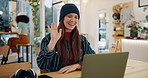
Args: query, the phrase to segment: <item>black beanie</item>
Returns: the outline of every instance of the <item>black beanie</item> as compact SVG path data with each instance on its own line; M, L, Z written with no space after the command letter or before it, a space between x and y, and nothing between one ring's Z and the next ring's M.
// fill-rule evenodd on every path
M72 4L68 3L70 4L66 4L61 8L60 12L60 16L59 21L61 21L61 19L65 17L65 15L69 14L70 13L75 13L79 16L78 17L79 20L80 16L78 8L77 9L76 5Z

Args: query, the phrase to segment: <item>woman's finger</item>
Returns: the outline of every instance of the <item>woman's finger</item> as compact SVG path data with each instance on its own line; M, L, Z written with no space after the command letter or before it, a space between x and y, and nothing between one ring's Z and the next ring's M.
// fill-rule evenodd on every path
M51 23L51 29L54 29L54 25L55 24Z
M70 72L75 71L70 69L64 72L65 74Z
M63 33L62 32L62 29L59 29L59 34Z
M57 30L57 27L55 23L53 23L53 29L56 30Z
M51 27L49 26L48 25L48 30L51 31Z
M63 69L63 68L59 70L58 73L61 74L62 74L65 69Z
M59 70L58 73L61 74L67 71L69 69L65 68L63 68Z

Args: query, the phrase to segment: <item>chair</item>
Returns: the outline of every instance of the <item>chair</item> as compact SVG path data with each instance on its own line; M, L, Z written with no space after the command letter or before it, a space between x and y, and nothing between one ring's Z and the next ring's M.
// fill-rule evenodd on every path
M122 40L120 38L116 40L115 52L122 52ZM119 48L119 49L118 50L118 48Z
M1 49L3 57L2 58L1 65L3 65L7 64L8 59L10 51L10 47L7 45L6 45ZM12 62L8 62L11 63L17 63L19 61L14 61ZM19 57L18 59L20 59Z
M0 65L0 78L10 78L10 76L14 74L18 69L23 69L27 70L31 68L30 66L30 62L26 62L22 63L16 63L12 64Z
M18 48L18 53L19 51L18 56L18 62L20 63L22 61L24 62L24 48L23 47L26 47L26 62L29 62L29 55L28 57L29 50L29 46L31 49L31 68L32 66L32 46L34 45L30 44L17 44ZM19 53L21 52L20 47L22 47L22 56L20 59ZM22 57L22 60L21 59Z
M29 62L29 54L28 56L29 50L29 46L31 49L31 68L33 66L32 63L32 59L33 61L32 56L32 46L34 45L30 44L17 44L18 48L18 53L19 51L18 56L18 61L12 62L10 63L17 63L15 62L21 63L19 62L24 62L24 52L23 51L24 51L23 47L26 47L26 62ZM3 57L1 63L1 65L3 65L7 63L9 54L10 53L10 49L9 46L5 46L5 47L6 48L2 49L2 53ZM21 58L19 53L21 52L20 51L20 47L22 47L22 56Z
M114 53L118 52L122 52L122 40L119 38L118 38L115 40L116 44L113 44L111 48L108 50L111 52L116 52Z

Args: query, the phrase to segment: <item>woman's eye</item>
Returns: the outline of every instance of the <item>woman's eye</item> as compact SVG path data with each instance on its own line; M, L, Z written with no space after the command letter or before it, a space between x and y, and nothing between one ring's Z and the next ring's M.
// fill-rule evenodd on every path
M70 15L67 17L72 18L72 16Z
M70 15L66 17L70 18L73 18L78 19L78 16L77 16Z
M78 19L77 15L76 17L75 15L75 19Z

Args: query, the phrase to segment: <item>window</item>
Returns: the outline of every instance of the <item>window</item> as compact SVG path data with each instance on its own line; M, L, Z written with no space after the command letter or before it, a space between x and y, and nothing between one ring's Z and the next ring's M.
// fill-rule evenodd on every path
M107 25L106 18L106 13L103 13L99 14L99 39L98 43L99 47L99 52L105 51L108 50L108 40L106 38L106 29Z

